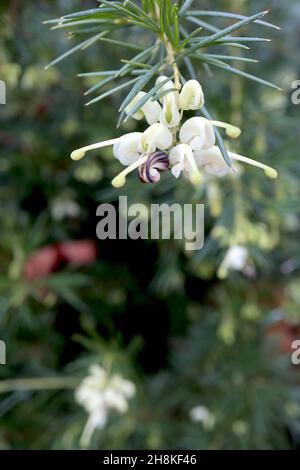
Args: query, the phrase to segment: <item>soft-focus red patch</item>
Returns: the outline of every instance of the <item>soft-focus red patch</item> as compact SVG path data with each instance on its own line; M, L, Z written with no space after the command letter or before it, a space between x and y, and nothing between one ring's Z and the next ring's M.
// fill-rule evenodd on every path
M32 280L41 278L45 277L58 268L60 261L60 254L56 245L47 245L32 253L29 257L25 265L24 277L28 280Z
M33 252L25 263L24 276L27 281L43 278L49 275L49 274L58 270L62 262L69 264L75 264L78 266L82 266L90 264L95 261L97 254L96 244L90 240L72 240L59 243L60 244L47 245Z
M93 241L89 240L81 240L77 241L67 241L60 243L58 247L61 258L68 263L80 265L84 265L92 263L97 258L97 252L96 245Z
M295 340L300 339L300 325L294 325L290 324L283 320L279 320L271 325L267 328L266 333L269 338L274 338L277 342L280 352L284 354L291 354L292 350L292 345Z

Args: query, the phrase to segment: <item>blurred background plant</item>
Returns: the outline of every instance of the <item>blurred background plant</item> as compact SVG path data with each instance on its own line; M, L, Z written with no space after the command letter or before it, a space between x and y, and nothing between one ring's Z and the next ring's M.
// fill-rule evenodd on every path
M97 420L88 446L103 449L174 448L260 449L297 448L300 442L300 390L299 367L291 365L292 342L300 337L299 258L299 107L291 103L291 83L299 77L300 13L298 1L219 0L215 9L249 15L271 7L270 21L283 27L282 33L265 30L273 37L270 44L256 42L251 46L261 63L243 65L242 69L256 73L284 88L282 93L220 70L197 67L196 71L212 113L245 129L238 144L256 159L265 161L278 169L281 176L274 184L253 168L242 172L238 178L208 179L197 191L184 179L176 184L167 177L159 185L143 185L131 178L121 193L110 186L111 177L116 173L118 164L106 149L76 164L68 158L73 148L116 135L117 110L124 94L114 94L94 106L85 107L84 92L96 83L93 77L76 78L76 74L114 67L123 57L121 48L101 43L69 57L45 71L45 66L76 43L63 32L53 34L41 22L80 9L96 8L95 1L63 0L29 2L1 1L0 78L7 83L7 105L0 105L0 138L2 153L0 162L1 212L0 338L7 344L7 364L0 366L0 448L80 449L89 411L78 398L79 385L90 373L90 365L103 366L105 379L94 392L95 403L107 412L106 421ZM178 241L96 240L96 208L103 201L117 202L119 194L126 194L131 202L193 202L206 204L206 240L204 249L194 253L186 252ZM201 21L221 27L232 23L230 19L201 17ZM123 127L127 131L139 130L139 124L130 119ZM195 8L209 9L211 1L195 0ZM137 43L134 27L125 40ZM122 380L131 385L125 394ZM139 34L138 43L142 45L146 38ZM120 377L117 387L110 384Z

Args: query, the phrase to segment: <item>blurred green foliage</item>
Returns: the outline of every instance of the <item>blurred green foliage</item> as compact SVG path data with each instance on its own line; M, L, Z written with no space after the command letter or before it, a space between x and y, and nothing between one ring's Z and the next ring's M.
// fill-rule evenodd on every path
M285 91L281 93L217 70L212 77L202 67L196 70L213 115L241 126L243 133L237 150L276 167L281 175L275 183L254 169L246 169L239 178L210 179L197 191L186 181L176 183L165 175L157 186L142 185L132 176L120 193L109 184L119 165L106 149L76 164L69 159L70 152L80 145L116 136L117 109L123 95L113 96L86 109L83 92L95 83L91 78L77 78L78 73L109 68L122 57L122 50L112 45L96 44L45 71L44 66L75 43L62 32L53 34L41 21L84 8L95 8L95 1L63 0L32 2L13 0L0 3L0 79L7 83L7 105L0 105L0 141L2 149L0 163L1 205L0 290L0 338L7 344L7 364L0 367L0 419L0 447L6 449L76 449L86 420L86 412L75 402L73 390L47 390L48 377L86 377L89 364L111 362L113 369L136 383L137 391L125 415L111 415L105 429L95 431L91 447L101 449L164 448L271 449L300 447L300 392L299 367L291 365L292 341L300 338L299 257L299 107L291 103L291 83L299 77L300 13L298 1L218 0L218 9L249 14L272 6L271 21L283 27L283 31L272 33L273 43L253 45L261 63L246 66L247 72L259 68L261 76L280 85ZM95 234L97 205L104 201L116 203L119 194L126 194L131 202L193 202L206 204L206 242L203 250L189 254L178 241L98 241ZM97 260L86 266L66 262L48 275L29 279L23 274L30 255L45 246L56 246L66 241L89 239L97 243ZM246 246L252 275L231 271L225 279L218 278L218 270L228 249L236 245ZM192 419L191 410L199 405L210 412L210 424ZM44 390L36 391L25 385L28 377L38 378ZM4 388L10 379L24 381L21 387ZM133 30L127 40L143 42L144 38ZM129 131L140 128L131 120L122 128ZM210 1L195 0L199 7L208 8Z

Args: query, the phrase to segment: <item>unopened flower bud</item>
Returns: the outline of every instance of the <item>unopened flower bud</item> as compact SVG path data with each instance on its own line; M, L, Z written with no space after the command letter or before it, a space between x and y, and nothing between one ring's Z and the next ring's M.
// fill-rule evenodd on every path
M201 108L204 104L204 95L200 83L196 80L188 80L184 85L179 96L179 105L182 110L197 110Z

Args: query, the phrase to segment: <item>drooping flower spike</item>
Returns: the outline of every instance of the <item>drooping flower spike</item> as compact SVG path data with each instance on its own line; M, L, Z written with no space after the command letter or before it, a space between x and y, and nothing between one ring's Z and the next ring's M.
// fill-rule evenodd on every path
M161 95L158 100L149 99L132 117L138 120L145 118L149 126L144 132L132 132L115 139L108 140L94 144L75 150L71 155L72 160L79 160L84 157L87 151L109 146L113 146L113 154L126 168L117 175L112 181L113 187L120 188L125 184L127 175L137 169L140 180L147 183L157 183L160 179L160 172L170 169L176 179L182 174L190 180L192 184L198 185L202 182L202 170L208 174L220 177L227 175L231 170L225 161L220 149L216 145L215 126L224 129L228 137L235 139L240 136L241 130L234 125L220 121L207 119L203 117L196 116L183 121L183 112L200 109L204 103L204 97L201 85L195 80L189 80L182 86L180 93L173 82L164 76L159 76L156 82L157 86L162 84L160 88ZM232 152L227 152L231 159L263 169L269 178L276 178L278 174L276 170L262 163ZM126 108L125 111L128 115L136 105L146 94L140 91Z

